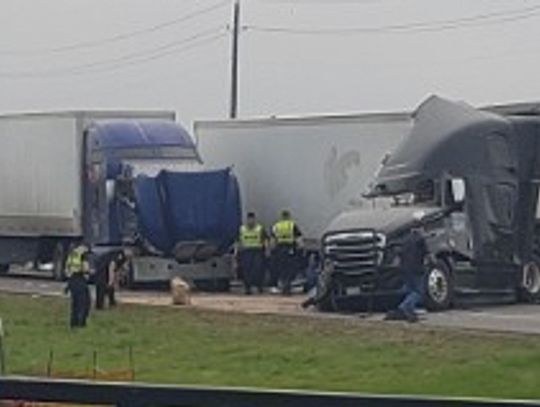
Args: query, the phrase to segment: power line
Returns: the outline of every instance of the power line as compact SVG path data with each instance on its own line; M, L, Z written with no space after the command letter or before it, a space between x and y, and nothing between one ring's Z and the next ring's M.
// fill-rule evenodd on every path
M0 78L8 78L15 79L65 76L89 74L113 70L124 67L149 62L190 49L195 48L223 37L227 34L227 30L223 26L219 29L215 28L203 31L189 37L163 45L159 47L144 51L124 55L119 57L82 64L61 69L44 71L8 72L0 72Z
M496 12L483 14L455 19L443 20L439 20L428 22L418 22L403 24L386 25L377 27L324 28L297 28L289 27L246 25L243 27L245 30L272 33L294 34L305 35L341 35L360 34L403 33L428 32L449 30L467 27L472 27L511 22L531 18L540 14L540 6L529 7L502 12Z
M179 55L180 52L196 49L214 42L225 37L229 33L223 32L199 40L180 48L158 53L156 54L135 60L104 67L101 69L74 72L73 75L84 75L117 70L127 67L139 65L141 64L155 61L171 55Z
M170 20L141 29L125 33L115 35L105 38L75 43L68 45L31 50L0 50L0 55L23 56L35 55L56 54L83 49L94 48L105 45L124 41L144 35L153 33L181 23L186 22L224 7L230 3L229 0L225 0L218 3L174 19Z
M54 77L81 76L95 74L123 69L128 67L135 66L145 63L152 62L163 58L169 56L193 49L195 49L214 42L222 38L227 34L221 33L196 42L188 45L181 48L164 52L136 60L119 63L95 69L83 70L52 74L44 74L36 73L31 75L21 76L10 76L9 79L26 79L31 78Z

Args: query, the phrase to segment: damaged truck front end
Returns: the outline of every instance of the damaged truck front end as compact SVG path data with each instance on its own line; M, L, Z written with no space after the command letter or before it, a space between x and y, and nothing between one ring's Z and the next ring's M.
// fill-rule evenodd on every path
M459 297L476 298L487 296L497 301L520 298L535 299L540 298L540 272L535 224L538 199L540 120L536 117L505 117L477 110L464 104L451 102L432 96L413 115L414 124L409 135L384 162L368 195L375 199L383 199L390 203L381 209L340 214L330 225L322 242L323 264L318 300L320 309L335 310L346 308L387 308L396 305L403 293L399 256L400 240L409 233L415 224L422 224L429 250L435 260L426 265L425 282L425 305L434 311L449 308Z
M446 231L453 226L448 223L453 221L458 224L453 215L449 216L449 210L433 206L410 205L402 207L396 206L373 210L368 213L360 211L343 214L334 221L322 241L323 267L321 274L319 292L326 294L319 304L319 309L329 311L360 309L365 310L387 309L396 306L404 293L404 286L401 274L400 254L401 242L420 219L423 223L426 231L426 241L431 251L435 251L440 254L459 250L454 242L446 239ZM429 265L429 272L426 281L426 291L430 300L429 306L432 310L445 308L451 300L452 290L447 264L442 259L440 263ZM455 258L467 259L466 249ZM365 225L354 230L350 225Z

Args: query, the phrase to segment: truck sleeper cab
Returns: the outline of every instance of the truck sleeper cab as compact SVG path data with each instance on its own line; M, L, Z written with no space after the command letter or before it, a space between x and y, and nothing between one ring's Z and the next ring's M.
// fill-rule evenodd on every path
M377 304L386 307L395 306L402 296L402 282L399 264L400 239L408 233L415 222L420 221L426 229L426 242L430 251L438 260L433 264L428 264L424 280L425 304L430 310L444 310L459 300L480 300L505 301L518 299L535 300L540 297L540 276L538 242L535 213L538 203L538 194L540 119L536 117L503 117L432 96L415 113L412 131L383 164L368 195L375 199L389 199L392 203L385 208L372 211L342 213L330 225L322 243L324 265L321 277L320 309L336 309L353 306L363 308Z

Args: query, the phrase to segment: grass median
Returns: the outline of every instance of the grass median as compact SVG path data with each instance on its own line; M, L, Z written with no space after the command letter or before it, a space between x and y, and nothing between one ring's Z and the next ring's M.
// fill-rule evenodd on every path
M535 336L505 335L428 329L419 325L412 326L334 319L249 315L203 311L165 307L123 305L112 311L94 312L86 329L71 331L67 326L67 300L13 295L0 295L0 317L4 321L7 370L9 374L45 375L49 366L53 374L77 376L93 370L95 365L102 372L125 370L130 366L130 348L137 381L164 383L286 388L397 394L420 394L514 398L540 398L540 338Z

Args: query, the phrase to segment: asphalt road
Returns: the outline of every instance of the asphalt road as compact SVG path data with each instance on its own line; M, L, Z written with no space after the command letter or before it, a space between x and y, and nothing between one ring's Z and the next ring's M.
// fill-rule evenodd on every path
M480 306L464 310L455 310L439 313L428 313L422 316L420 323L427 326L515 333L540 334L540 305L522 305L488 306ZM321 314L314 311L303 311L300 306L305 296L299 295L285 297L268 295L258 296L245 296L240 293L233 293L224 294L194 294L192 298L192 306L198 308L234 312L243 312L257 314L303 315L312 317L333 318L360 318L377 321L383 318L381 314L367 315L345 315ZM35 295L63 296L64 283L53 281L46 277L37 277L35 273L26 273L22 275L0 277L0 292ZM119 296L120 302L149 305L169 305L171 302L169 294L163 290L136 290L134 291L120 291Z

